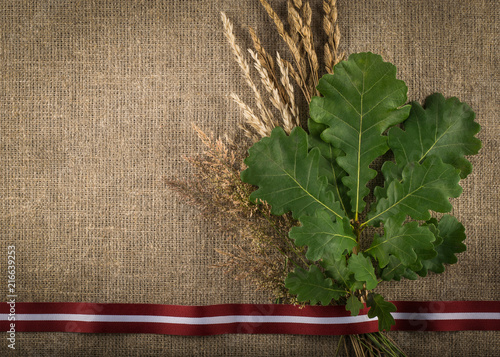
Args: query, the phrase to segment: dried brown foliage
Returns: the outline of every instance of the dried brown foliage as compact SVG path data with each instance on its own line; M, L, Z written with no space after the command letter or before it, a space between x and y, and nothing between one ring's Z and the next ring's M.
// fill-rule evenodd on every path
M288 232L296 222L288 215L278 216L271 215L269 206L265 203L257 204L250 202L249 195L256 188L241 181L240 174L243 168L243 151L229 140L213 139L196 127L195 128L206 149L202 154L187 159L195 172L191 180L165 180L168 186L179 193L181 197L200 209L201 213L218 227L221 232L233 242L231 251L218 251L225 257L225 261L216 265L232 272L239 279L246 279L254 282L258 288L270 292L273 298L293 302L284 285L285 276L297 265L305 267L304 251L298 249L288 237Z

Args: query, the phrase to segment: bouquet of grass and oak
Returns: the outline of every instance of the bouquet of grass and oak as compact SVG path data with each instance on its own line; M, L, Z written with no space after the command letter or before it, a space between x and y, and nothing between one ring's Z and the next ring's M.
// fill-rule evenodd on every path
M465 156L477 153L482 143L474 136L480 130L471 109L456 98L446 99L438 93L426 98L425 109L416 102L406 106L407 88L403 81L396 79L396 67L372 53L352 54L348 60L338 51L340 38L335 0L324 0L323 29L326 35L323 51L325 75L320 79L320 66L313 39L311 7L300 0L288 0L288 30L266 0L260 0L291 52L293 64L276 54L276 61L266 52L254 29L249 28L254 48L249 51L259 78L268 96L267 102L252 78L249 65L235 39L231 21L222 13L225 34L255 101L254 109L232 92L231 97L242 110L246 122L240 127L253 144L246 155L249 144L243 140L214 140L197 128L198 134L207 148L202 154L188 159L195 171L192 180L168 180L168 184L194 204L234 242L232 251L220 250L227 260L218 265L236 273L236 277L251 280L277 300L285 303L340 304L356 316L366 303L369 308L368 317L378 317L380 331L389 330L394 321L391 313L397 308L373 291L381 281L411 279L427 275L428 271L443 273L444 265L457 262L455 254L464 251L464 226L450 215L442 215L440 219L432 218L430 211L446 213L451 211L449 197L458 197L462 190L458 182L471 172L472 166ZM393 341L381 333L348 336L356 356L388 354L394 356L403 354ZM384 158L391 158L381 166L383 187L374 187L375 170ZM303 98L297 98L290 77L295 81ZM346 338L340 337L337 353L342 341L347 352Z

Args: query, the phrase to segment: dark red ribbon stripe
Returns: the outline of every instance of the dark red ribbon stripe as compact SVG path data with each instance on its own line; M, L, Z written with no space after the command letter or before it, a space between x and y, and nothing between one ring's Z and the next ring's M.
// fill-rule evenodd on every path
M258 304L232 304L201 306L192 306L145 304L67 303L63 302L41 303L20 302L12 303L0 303L0 331L12 330L12 323L16 332L71 332L94 333L145 333L198 336L234 333L257 334L341 335L374 332L378 330L378 321L367 317L368 308L363 309L357 317L352 317L342 306L307 306L303 308L290 305ZM392 330L425 331L496 330L500 330L500 301L432 301L422 302L392 301L397 307L397 312L393 313L396 323Z

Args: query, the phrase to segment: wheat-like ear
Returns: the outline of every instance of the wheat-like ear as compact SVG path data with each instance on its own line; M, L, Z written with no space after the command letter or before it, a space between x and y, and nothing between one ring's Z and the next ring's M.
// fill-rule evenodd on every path
M248 49L248 51L253 59L254 61L254 66L258 73L260 77L262 83L267 92L270 93L276 88L275 81L271 78L269 74L268 69L263 66L262 63L261 59L258 53L250 49Z
M299 116L299 112L295 102L294 94L294 90L289 77L289 67L281 57L277 51L277 62L280 69L281 77L281 82L286 92L289 99L288 104L290 111L292 117L294 122L288 125L293 126L299 126L300 124Z
M295 70L293 65L289 62L282 58L281 60L283 63L287 68L290 75L294 80L297 84L305 96L304 89L305 91L305 85L302 81L301 83L301 78L297 72Z
M323 18L323 27L328 39L324 46L324 58L326 71L329 73L333 73L333 67L338 63L344 59L345 55L344 53L338 53L338 50L341 37L339 27L337 23L337 11L336 0L324 0L323 7L325 14Z
M261 118L258 120L261 122L261 126L265 127L269 132L275 127L274 120L272 115L265 105L259 91L251 78L249 66L243 55L240 47L236 43L235 37L233 33L233 25L224 13L221 11L221 17L224 28L224 33L229 42L230 45L237 62L242 70L246 83L253 91L255 99L255 103L260 112ZM247 115L244 110L245 119L251 118L250 126L255 127L254 119L258 117L254 115Z
M261 56L262 65L271 69L274 69L274 62L272 56L267 53L262 45L260 40L257 35L255 30L251 27L250 26L248 30L249 30L255 51Z
M319 95L316 88L319 78L318 72L319 66L316 51L315 52L313 37L311 29L312 12L309 3L305 2L301 9L302 13L302 19L296 10L292 16L297 17L297 23L300 27L299 31L302 37L305 51L307 55L310 71L311 71L308 84L311 95Z
M273 105L281 112L281 99L279 96L278 91L276 87L276 83L271 79L268 72L266 68L263 67L261 61L259 60L259 56L257 52L247 49L254 61L254 66L257 71L266 90L270 95L270 100Z
M248 126L252 128L259 136L257 138L254 133L247 128L249 127L242 125L240 127L244 132L246 136L253 140L255 143L258 139L260 137L270 136L271 132L273 128L268 126L258 117L248 105L241 100L237 94L231 93L230 95L234 102L238 105L242 112Z
M270 100L274 107L278 110L281 115L284 130L289 134L293 128L292 119L292 115L287 101L283 100L282 96L280 96L279 90L276 85L271 79L266 69L262 67L258 54L250 49L249 48L249 52L254 60L254 65L261 78L261 80L268 93L270 94Z
M285 31L283 23L277 14L266 0L259 0L268 14L274 22L277 29L278 33L283 39L288 46L294 58L295 62L297 66L297 76L301 78L297 82L303 91L305 98L309 102L311 98L311 94L307 87L302 87L307 81L307 71L304 59L303 58L297 45L297 42L291 37L289 33Z
M309 75L306 59L307 55L304 43L304 39L301 33L302 24L302 20L299 15L298 11L302 6L302 2L298 2L290 0L288 0L287 7L287 16L289 27L289 33L293 40L296 46L300 60L296 61L298 69L304 73L304 80L306 83ZM306 88L310 95L309 88Z
M256 54L261 67L267 72L267 76L269 80L274 86L278 91L280 97L283 102L287 103L289 100L286 93L285 89L281 85L275 70L274 61L271 55L266 52L259 39L254 29L249 28L249 30L253 43ZM264 84L267 88L265 82Z

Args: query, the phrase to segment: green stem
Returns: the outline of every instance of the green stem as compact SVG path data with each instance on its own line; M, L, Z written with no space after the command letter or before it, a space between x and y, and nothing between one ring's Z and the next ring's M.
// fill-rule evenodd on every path
M353 254L359 254L357 253L361 250L360 241L361 234L363 230L364 229L359 227L361 227L359 220L355 220L352 225L354 233L356 236L356 240L357 244L353 249Z

